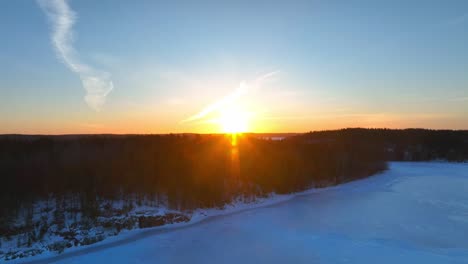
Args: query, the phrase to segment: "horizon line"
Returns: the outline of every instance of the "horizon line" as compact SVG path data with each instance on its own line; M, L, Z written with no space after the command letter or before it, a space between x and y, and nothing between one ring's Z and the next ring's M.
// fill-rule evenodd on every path
M461 129L441 128L433 129L435 128L413 127L399 128L377 127L341 127L343 128L329 129L312 130L301 132L246 132L234 133L214 132L210 133L192 132L179 132L157 133L79 133L75 134L71 133L56 134L34 133L30 134L26 133L0 133L0 137L5 136L91 136L95 135L110 136L122 136L145 135L218 135L241 134L302 134L318 132L336 131L353 129L376 130L419 130L442 131L468 131L468 129Z

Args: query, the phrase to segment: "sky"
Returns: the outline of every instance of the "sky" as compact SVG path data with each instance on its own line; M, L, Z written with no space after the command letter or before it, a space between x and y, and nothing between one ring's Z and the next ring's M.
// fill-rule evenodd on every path
M429 128L468 129L468 1L399 1L336 1L332 0L288 1L210 1L38 0L16 0L0 2L0 133L46 134L117 133L179 133L183 132L214 133L222 131L220 116L232 116L245 115L248 120L248 130L255 132L300 132L348 127Z

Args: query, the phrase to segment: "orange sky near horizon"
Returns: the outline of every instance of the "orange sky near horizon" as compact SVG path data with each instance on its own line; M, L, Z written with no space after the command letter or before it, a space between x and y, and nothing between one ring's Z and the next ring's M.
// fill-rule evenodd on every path
M284 119L270 119L250 120L247 132L262 133L298 133L319 130L339 129L352 127L375 128L397 128L395 129L410 128L447 129L466 130L468 127L466 120L441 116L403 116L379 114L373 115L366 115L343 115L315 117L308 118L303 117ZM222 133L223 131L219 124L213 123L197 123L189 125L181 125L178 121L171 120L168 118L156 121L151 121L148 116L140 116L139 118L123 119L116 118L108 121L100 123L91 121L88 123L76 123L71 120L67 122L63 122L60 120L38 120L26 123L14 122L3 124L0 128L0 134L157 134L180 133Z

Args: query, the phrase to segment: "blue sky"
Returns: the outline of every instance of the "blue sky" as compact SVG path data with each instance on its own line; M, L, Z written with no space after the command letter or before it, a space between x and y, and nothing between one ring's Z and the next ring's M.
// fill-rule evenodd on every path
M104 101L94 105L85 100L86 92L78 75L65 64L51 41L54 25L38 2L30 0L2 1L0 12L0 133L136 133L209 132L217 129L203 122L187 124L179 122L235 91L241 81L251 83L260 76L276 71L275 76L241 98L243 107L254 113L255 131L299 131L356 126L373 127L420 127L468 129L468 1L162 1L78 0L66 2L76 16L71 43L80 61L96 70L99 76L106 73L114 88L106 95Z

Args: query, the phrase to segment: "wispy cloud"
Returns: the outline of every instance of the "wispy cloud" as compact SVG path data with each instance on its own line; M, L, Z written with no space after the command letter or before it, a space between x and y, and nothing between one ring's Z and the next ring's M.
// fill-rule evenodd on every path
M454 26L462 24L468 21L468 13L464 13L464 14L454 17L443 22L442 23L443 26Z
M73 26L77 19L76 13L70 8L67 0L37 0L39 4L49 19L52 25L51 39L57 55L70 70L78 75L86 92L85 100L88 105L98 111L105 102L105 98L113 88L113 84L110 78L110 74L104 71L96 70L91 66L80 61L79 57L73 46L74 35L73 30Z
M271 78L279 73L279 71L275 71L263 75L257 78L253 82L248 83L244 81L240 83L239 87L229 94L221 99L212 104L209 105L202 110L196 114L186 119L181 121L181 123L185 123L194 121L199 120L205 117L209 114L222 108L227 105L231 104L240 98L253 90L260 88L263 82Z
M468 101L468 97L458 97L456 98L451 98L450 101L459 102L461 102Z

